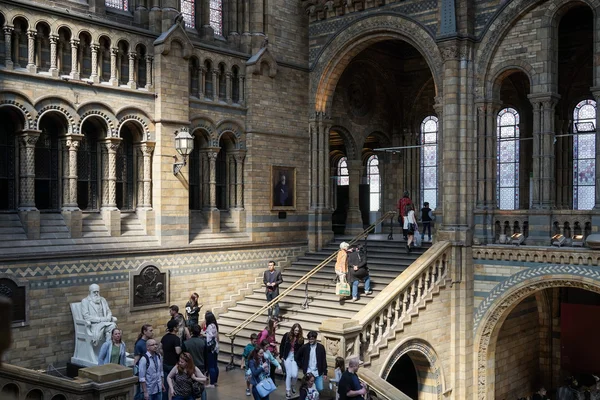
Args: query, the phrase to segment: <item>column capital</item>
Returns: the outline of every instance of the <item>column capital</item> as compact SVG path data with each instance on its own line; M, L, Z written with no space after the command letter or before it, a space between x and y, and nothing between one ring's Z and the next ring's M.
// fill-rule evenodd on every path
M26 147L34 147L38 140L42 132L41 130L37 130L30 129L26 130L22 130L22 131L18 133L18 136L20 143Z
M208 157L210 161L216 160L217 157L220 150L220 148L209 148L205 150Z
M27 33L27 37L31 39L35 38L37 35L37 31L33 30L28 30Z
M90 47L92 53L97 53L100 47L99 44L91 44Z
M137 57L137 53L135 52L129 52L128 55L129 60L133 60Z
M50 43L52 44L56 44L59 38L57 35L50 35L49 38Z
M154 58L154 57L150 55L146 55L145 58L146 62L152 62Z
M532 105L540 104L544 105L545 108L549 107L553 107L557 104L561 97L559 94L554 93L550 92L544 93L534 93L527 95L527 97Z
M113 47L109 50L111 51L111 55L117 56L119 53L119 49L114 47Z
M3 32L6 34L10 34L14 31L14 27L9 25L4 27L3 28Z
M140 150L144 156L151 156L153 153L156 143L154 142L141 142L139 146Z
M107 151L112 152L116 152L121 144L122 140L121 138L113 137L109 137L111 138L106 138L102 143Z
M236 162L239 163L243 162L245 158L246 154L246 152L244 151L239 151L235 153L234 152L233 156Z
M71 39L70 43L72 47L78 47L80 43L81 42L77 39Z

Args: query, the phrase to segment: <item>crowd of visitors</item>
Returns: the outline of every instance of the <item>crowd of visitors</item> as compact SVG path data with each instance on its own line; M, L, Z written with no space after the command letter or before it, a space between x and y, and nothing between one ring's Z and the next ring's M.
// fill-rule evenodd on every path
M185 307L187 321L177 305L171 305L164 335L160 339L155 337L155 328L150 324L142 325L134 346L134 372L138 377L139 381L134 400L207 400L206 388L218 386L219 370L218 364L219 342L219 326L215 315L207 310L202 321L199 317L201 306L198 293L192 293ZM273 306L266 325L262 331L251 334L243 353L241 365L246 371L246 381L245 394L257 400L269 400L269 395L275 388L276 374L284 374L286 399L318 400L328 378L326 352L324 346L317 341L318 334L314 331L308 332L305 338L301 324L294 323L278 343L276 334L279 324L279 310ZM371 294L365 250L359 247L351 247L343 243L339 251L344 253L342 271L345 279L346 273L353 284L352 295L357 298L358 283L361 279L365 281L365 294ZM343 358L337 357L334 377L329 384L330 389L337 387L339 394L336 399L363 399L365 391L355 374L359 363L351 360L346 371ZM101 346L99 365L111 363L126 365L126 348L120 328L113 328L110 339ZM263 277L268 303L279 295L279 286L283 281L281 272L275 270L275 263L270 261ZM302 371L302 379L298 387L299 371Z

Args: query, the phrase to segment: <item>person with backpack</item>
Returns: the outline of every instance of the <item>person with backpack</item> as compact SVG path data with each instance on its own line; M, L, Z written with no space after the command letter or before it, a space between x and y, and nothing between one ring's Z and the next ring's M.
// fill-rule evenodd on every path
M138 364L139 380L143 395L143 400L161 400L163 392L166 392L163 377L163 364L162 359L157 352L158 345L155 339L148 339L146 343L147 348L147 352L141 356Z

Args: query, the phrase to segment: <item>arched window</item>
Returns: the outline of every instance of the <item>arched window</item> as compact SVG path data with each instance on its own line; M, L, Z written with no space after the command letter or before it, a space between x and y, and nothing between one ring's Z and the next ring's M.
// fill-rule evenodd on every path
M519 136L519 114L514 108L505 108L498 113L497 122L497 195L496 193L498 208L506 210L514 210L519 208L519 151L520 147Z
M195 0L181 0L180 7L183 18L186 28L195 28Z
M347 161L347 157L343 157L339 160L337 169L338 183L337 181L338 186L348 186L349 184L349 177Z
M105 5L106 7L118 9L124 11L128 11L128 1L130 0L105 0Z
M573 208L577 210L590 210L594 207L595 201L595 155L596 115L596 102L593 100L582 100L575 108L573 114L573 193Z
M431 209L436 209L437 203L437 147L438 125L438 119L434 116L428 116L423 121L421 125L421 194L422 202L428 202Z
M210 25L213 29L216 35L222 35L222 29L223 25L222 12L223 9L222 4L222 0L210 0Z
M379 161L377 155L372 155L367 162L367 174L369 186L370 198L370 211L379 211L381 202L381 184L379 168Z

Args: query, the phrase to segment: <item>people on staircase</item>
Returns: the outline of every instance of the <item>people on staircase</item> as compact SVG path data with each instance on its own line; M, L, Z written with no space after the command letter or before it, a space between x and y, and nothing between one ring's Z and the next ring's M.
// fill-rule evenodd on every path
M409 192L404 190L403 197L399 199L397 206L398 210L398 221L403 228L403 234L404 240L407 240L407 233L404 227L404 218L406 211L405 209L407 205L412 203L412 201L409 196Z
M348 269L347 251L350 246L347 242L340 243L335 266L336 277L336 281L342 281L342 279L346 279L346 276Z
M271 302L274 299L279 296L279 287L281 283L283 283L282 275L280 271L275 270L275 261L268 261L268 268L263 274L263 283L265 287L266 298L267 302ZM273 308L269 308L268 313L269 319L273 318L278 319L279 317L279 304L275 304Z
M408 204L405 208L404 229L406 230L407 240L406 248L408 253L412 252L411 251L411 245L414 238L414 234L418 227L413 206L412 204Z
M194 325L198 325L200 308L201 310L202 305L198 303L199 295L194 292L190 297L189 301L186 304L187 325L190 330Z
M421 210L421 220L422 224L421 231L421 238L423 242L425 238L425 233L427 230L428 236L428 240L430 243L432 239L431 232L431 225L434 218L432 210L429 206L429 202L424 202L424 206Z
M367 393L365 385L361 383L356 373L359 368L359 358L351 358L348 362L348 369L343 373L338 386L339 400L364 400Z
M245 347L242 355L241 366L242 369L245 369L246 373L245 372L246 384L246 396L251 396L252 389L251 378L252 378L251 371L249 367L250 356L256 347L258 342L257 340L258 336L255 332L250 335L250 341Z
M284 364L285 368L285 372L286 398L289 399L296 393L295 386L298 375L298 365L296 364L295 357L301 346L304 344L302 328L299 323L295 323L289 332L285 333L282 339L280 347L280 357Z
M352 286L352 297L353 301L359 301L358 290L359 283L362 279L365 283L364 288L364 292L366 296L372 293L371 288L371 281L367 264L367 257L366 252L363 246L357 246L349 249L348 252L348 281Z
M207 363L210 380L210 384L205 387L213 387L218 385L219 370L218 365L219 341L219 333L218 326L215 315L210 311L205 312L205 326L204 333L208 349L208 361Z
M267 326L258 336L257 341L259 344L266 340L269 343L268 348L269 352L275 357L279 357L278 344L276 338L276 331L279 325L278 320L274 319L269 319ZM271 363L271 368L270 375L274 382L275 380L275 367L274 363Z

